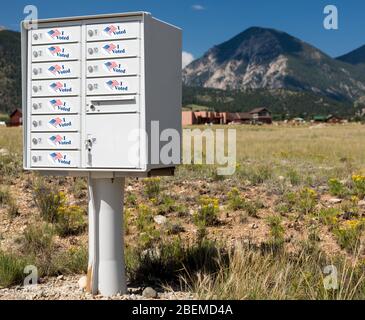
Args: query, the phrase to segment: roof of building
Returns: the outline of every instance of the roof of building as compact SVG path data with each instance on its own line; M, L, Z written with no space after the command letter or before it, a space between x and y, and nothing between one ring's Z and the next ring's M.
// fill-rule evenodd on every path
M254 113L258 113L262 111L270 111L265 107L258 107L256 108L255 108L249 112L250 114Z
M11 118L16 112L18 112L22 113L22 110L19 108L16 108L10 115Z

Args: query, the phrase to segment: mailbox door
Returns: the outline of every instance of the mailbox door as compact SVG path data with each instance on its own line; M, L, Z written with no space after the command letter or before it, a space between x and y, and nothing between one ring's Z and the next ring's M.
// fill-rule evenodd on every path
M86 114L86 137L91 143L90 148L85 150L86 154L86 166L94 168L139 168L139 158L135 155L139 153L139 139L136 141L131 135L136 134L139 127L139 114L135 113L129 113L125 114Z
M76 42L80 41L80 28L77 26L73 26L71 27L48 28L33 30L31 32L31 37L32 45L36 45L54 43L65 43Z
M115 23L103 24L87 25L87 41L98 41L108 39L112 40L121 39L128 39L137 38L139 35L139 22L125 22L121 23Z
M109 77L105 78L93 78L87 79L87 95L101 95L130 94L134 94L138 93L139 84L138 77Z
M76 150L80 148L80 133L68 132L57 133L53 132L48 133L38 132L33 132L31 135L31 146L33 150L61 149L68 150Z
M58 62L36 63L32 63L32 80L49 79L78 78L80 75L80 63L77 61L67 61L65 62Z
M80 81L77 79L61 79L57 80L55 79L53 80L41 80L32 82L32 93L33 97L42 97L63 96L76 96L80 94Z
M119 59L97 60L91 60L87 61L87 78L93 77L97 77L110 76L112 77L123 76L139 75L139 60L136 58L127 58L125 59Z
M101 59L116 58L137 57L139 54L139 42L136 38L136 40L111 41L103 42L93 42L87 43L87 59Z
M76 60L80 59L80 45L76 43L74 44L60 44L50 45L32 46L32 62L60 61L65 61Z
M39 150L32 150L31 153L31 159L30 157L32 167L57 167L68 168L66 167L72 168L80 166L79 152L77 151L51 150L47 151Z
M76 114L80 112L80 97L50 97L48 98L31 98L31 108L32 106L31 113L34 114Z
M33 115L31 118L31 130L34 132L50 132L55 131L59 132L68 131L66 132L75 131L79 131L80 127L80 120L78 116L74 115Z

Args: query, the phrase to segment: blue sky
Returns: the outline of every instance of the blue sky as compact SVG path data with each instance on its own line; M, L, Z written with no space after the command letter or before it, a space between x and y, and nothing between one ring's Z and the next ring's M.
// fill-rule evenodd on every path
M87 0L40 1L36 0L23 1L19 0L10 0L3 4L0 13L0 25L18 31L19 22L24 18L23 9L26 4L37 5L40 18L80 15L133 11L148 11L158 18L176 25L182 28L184 32L183 50L187 52L186 59L191 54L196 58L202 55L207 49L228 39L251 26L270 27L285 31L310 43L332 56L338 56L365 44L365 1L359 0L265 0L227 0L223 1L211 0ZM339 30L325 30L323 26L323 8L329 4L337 5L339 13Z

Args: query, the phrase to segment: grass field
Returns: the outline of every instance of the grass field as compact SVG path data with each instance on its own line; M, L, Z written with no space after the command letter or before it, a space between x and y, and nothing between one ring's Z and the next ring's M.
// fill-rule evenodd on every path
M128 180L125 204L126 262L130 283L158 285L164 287L182 286L202 299L365 299L365 252L363 247L365 223L365 126L358 124L328 126L246 126L228 127L237 129L237 166L234 176L217 176L214 166L200 165L181 165L173 177ZM21 130L17 128L0 128L0 228L0 286L8 286L22 282L21 268L30 261L40 267L41 276L85 273L87 243L86 222L87 193L85 180L80 178L43 178L21 171ZM338 289L324 289L326 275L323 271L328 264L336 266L338 273ZM167 219L163 224L157 224L154 219L159 214Z

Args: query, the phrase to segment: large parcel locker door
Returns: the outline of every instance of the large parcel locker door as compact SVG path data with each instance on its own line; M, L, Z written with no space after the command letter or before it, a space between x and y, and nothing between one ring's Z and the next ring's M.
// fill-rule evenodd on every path
M140 145L139 132L139 113L128 113L126 114L90 114L86 115L86 137L87 141L86 146L86 162L87 167L98 168L137 168L140 166L139 161L139 149Z

